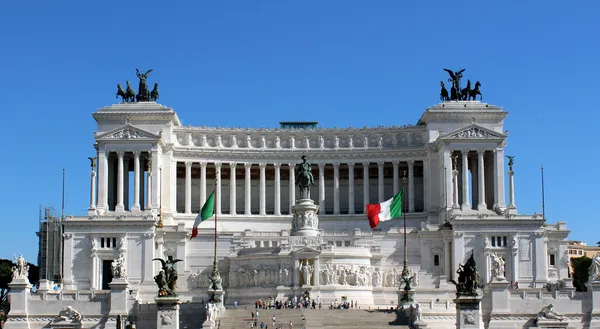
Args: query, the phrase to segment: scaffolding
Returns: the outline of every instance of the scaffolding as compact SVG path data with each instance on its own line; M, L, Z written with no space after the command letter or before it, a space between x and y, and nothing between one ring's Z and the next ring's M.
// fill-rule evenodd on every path
M57 216L54 207L49 207L43 208L40 205L39 224L39 233L38 231L39 242L38 263L40 274L40 279L44 279L51 280L57 283L62 282L62 252L63 242L62 237L63 229L61 217Z

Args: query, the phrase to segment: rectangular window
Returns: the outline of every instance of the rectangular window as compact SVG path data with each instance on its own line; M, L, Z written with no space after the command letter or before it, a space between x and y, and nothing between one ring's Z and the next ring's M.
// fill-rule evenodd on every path
M105 244L105 238L101 238L100 241L101 241L100 246L102 248L104 248Z
M503 236L503 246L506 247L507 245L507 236Z
M274 247L278 247L278 242L276 241L272 241L272 246Z
M434 255L434 266L439 266L439 255L435 254L437 255Z
M334 242L332 241L328 241L328 245L329 245L333 246L334 244Z
M493 247L497 246L496 245L496 239L493 235L491 241L492 248Z
M345 247L350 247L350 241L347 240L343 243L345 243Z
M554 254L550 254L550 258L549 260L550 266L555 266L555 256Z
M336 241L336 246L338 247L342 247L342 241Z

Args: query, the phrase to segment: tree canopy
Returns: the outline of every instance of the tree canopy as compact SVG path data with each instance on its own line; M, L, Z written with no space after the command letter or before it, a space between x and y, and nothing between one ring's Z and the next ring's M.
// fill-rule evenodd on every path
M577 291L587 291L586 284L588 280L588 274L589 268L592 263L592 259L583 255L582 257L571 258L571 263L573 271L572 276L573 280L573 284Z

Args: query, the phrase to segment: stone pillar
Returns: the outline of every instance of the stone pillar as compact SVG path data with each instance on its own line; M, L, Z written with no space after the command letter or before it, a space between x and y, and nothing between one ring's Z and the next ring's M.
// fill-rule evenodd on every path
M509 206L508 204L509 211L511 210L516 213L515 195L514 186L514 172L511 167L508 172L509 178Z
M90 205L88 210L91 212L95 211L96 207L95 195L96 189L95 179L96 177L96 173L92 167L92 170L90 174L91 179L90 184Z
M519 262L518 259L518 250L516 245L512 247L511 254L511 261L512 277L512 281L515 282L519 280L518 267ZM517 238L512 238L515 239Z
M494 315L501 316L501 315L508 316L512 315L511 314L509 302L510 294L509 292L510 284L507 280L501 281L494 280L494 281L489 283L489 289L491 293L491 299L492 308ZM492 328L496 327L492 323L494 322L492 318L490 321L490 327Z
M325 208L325 179L324 175L325 165L324 163L320 163L318 164L319 172L319 208L320 206L320 209L324 215L326 213Z
M163 186L164 186L161 182L163 178L162 173L161 163L159 157L162 151L157 145L151 149L151 163L154 165L150 168L152 171L152 182L149 182L149 185L151 185L154 192L152 194L152 204L150 208L154 209L158 209L162 198ZM175 210L172 211L175 212Z
M463 237L464 233L460 232L454 232L451 251L452 249L451 278L456 278L457 276L456 271L461 263L462 263L465 256L464 249L464 242Z
M484 325L482 320L481 305L481 297L462 296L453 300L456 304L456 329L483 329Z
M179 329L180 321L180 317L179 313L180 307L180 303L179 297L156 297L155 299L157 307L157 317L156 315L157 324L156 329Z
M415 208L414 175L414 160L410 159L412 160L408 160L408 212L415 212Z
M213 165L215 165L215 172L216 192L216 198L215 203L216 201L216 207L215 212L218 216L222 214L221 209L221 190L222 192L221 185L221 165L223 165L219 162L217 162Z
M384 186L384 166L385 162L381 161L380 161L376 164L378 164L378 200L380 203L384 201L385 201Z
M207 162L201 162L200 164L201 168L200 177L200 201L201 203L200 208L202 208L207 198L206 191L206 180L207 166Z
M30 290L32 286L26 277L20 277L12 280L8 285L10 289L10 309L9 320L4 324L4 328L11 329L15 328L18 329L29 329L30 325L28 317L28 309L30 297Z
M453 276L453 272L451 266L451 259L452 253L451 244L451 240L444 237L444 273L447 279L451 279Z
M292 214L292 207L295 203L295 164L290 162L289 167L289 213Z
M294 261L294 268L292 269L293 273L292 271L293 277L292 275L293 283L293 288L300 287L300 283L299 268L300 263L298 258L295 258Z
M457 169L452 170L453 180L453 206L451 206L455 209L459 209L460 208L459 203L459 186L458 177L459 173Z
M501 209L506 207L505 199L504 184L504 149L496 149L494 152L495 160L494 158L495 169L495 173L494 175L496 182L494 185L495 189L495 198L497 206Z
M281 215L281 199L280 178L280 173L281 163L274 163L274 169L275 171L274 176L275 180L274 185L274 214L277 215Z
M108 153L101 147L99 147L98 154L98 200L97 209L102 212L107 211L108 209L108 169L109 171L108 162Z
M462 181L462 211L469 210L471 209L470 199L469 192L469 184L468 175L469 171L468 162L468 156L469 150L462 150L461 155L462 153L462 171L461 175Z
M99 259L97 253L97 251L93 246L90 254L91 258L90 279L90 290L97 290L95 289L101 290L102 287L98 287L99 282L98 278L99 270ZM91 239L95 239L93 236Z
M334 201L334 214L338 215L339 213L340 215L340 206L339 185L339 168L340 164L339 163L335 163L333 164L334 170L334 183L333 187Z
M126 315L129 313L128 300L128 293L129 285L126 279L115 279L109 284L111 290L110 293L110 308L109 315L115 316L120 315Z
M152 173L151 168L148 168L148 171L146 172L147 182L146 188L147 190L146 195L147 193L147 197L145 210L151 210L152 208Z
M393 166L393 192L395 196L400 191L399 188L399 161L395 160L392 162Z
M485 150L477 150L478 160L478 198L479 200L477 208L478 208L478 211L482 211L488 209L485 200L485 178L484 157Z
M363 213L367 214L366 213L366 209L367 203L368 205L370 201L369 194L369 162L364 162L362 163L363 167Z
M236 197L237 199L236 192L236 167L237 163L233 162L229 164L230 168L230 214L232 215L236 215Z
M591 304L591 309L592 307L591 314L595 315L600 314L600 281L593 281L587 283L588 293L592 296L589 300ZM600 324L600 320L596 318L594 321L596 324ZM11 305L11 315L12 313L12 303ZM12 295L12 291L11 289L11 293Z
M190 161L186 161L185 164L185 196L184 194L185 202L185 211L184 209L185 214L191 214L191 168L193 163Z
M156 286L154 280L154 266L156 263L151 260L155 258L155 250L154 233L146 233L142 236L144 237L142 245L143 263L142 261L143 267L142 269L143 273L143 280L141 284L150 285L154 288Z
M140 155L140 151L135 151L133 152L134 156L134 183L133 202L132 211L140 211Z
M355 214L355 196L354 175L354 163L348 163L348 183L349 187L348 200L348 210L349 208L348 214Z
M124 151L120 150L121 151L117 151L118 158L118 162L117 185L117 203L115 211L120 212L124 212L124 202L123 198L124 194Z
M245 200L245 209L244 214L247 215L251 215L251 168L252 164L250 163L244 163L245 173L245 190L244 194Z
M442 161L443 165L443 181L444 179L443 188L444 190L442 198L442 206L446 208L446 211L452 204L452 165L450 156L452 152L448 149L444 149L442 153L443 153Z
M259 163L260 175L259 197L259 215L266 215L266 177L265 173L266 163Z
M313 263L314 270L313 275L313 286L318 287L320 286L320 261L319 257L315 257Z

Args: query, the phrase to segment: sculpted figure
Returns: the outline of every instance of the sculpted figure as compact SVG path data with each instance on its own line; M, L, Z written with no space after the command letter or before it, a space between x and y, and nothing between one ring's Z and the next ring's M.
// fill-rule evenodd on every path
M16 277L27 278L28 274L29 266L23 257L21 253L20 256L18 257L17 258L14 254L14 258L16 265L13 269L13 277L15 277L15 272L18 273Z
M555 320L562 321L564 320L564 316L562 316L559 312L555 311L552 304L550 304L546 306L542 308L542 309L538 314L536 318L536 320Z
M231 138L231 146L232 148L236 148L238 147L237 142L237 137L234 135L232 135Z
M422 320L422 310L419 303L417 303L414 305L413 314L413 322L421 322Z
M295 138L294 136L290 136L290 147L291 149L295 149Z
M127 276L126 272L124 255L120 253L119 257L112 262L111 266L113 273L113 277L118 278L126 278Z
M276 136L276 140L275 145L276 149L280 149L281 148L281 144L280 137L278 136Z
M352 149L354 148L353 137L354 136L349 136L349 148Z
M136 97L137 101L140 102L149 101L151 97L150 92L147 85L147 79L149 75L153 70L151 69L142 74L137 68L136 70L136 74L139 79L139 83L138 94Z
M174 267L174 264L183 260L177 259L173 259L170 256L166 261L160 258L153 259L153 261L157 260L161 262L162 266L161 270L157 276L155 276L155 281L159 288L159 296L164 296L175 295L174 290L175 290L178 276L178 274Z
M340 142L338 134L337 136L336 134L334 142L334 146L337 150L340 147L339 142Z
M499 256L495 253L493 253L489 256L491 256L492 264L492 277L500 280L504 280L505 276L505 262L503 258Z
M58 315L52 322L70 321L73 323L81 323L82 319L82 318L81 314L70 306L67 306L67 307L61 310Z
M311 164L306 161L306 156L302 154L302 160L303 162L299 165L297 170L296 185L298 185L300 194L300 199L310 199L310 189L314 184L314 178L312 174L312 168Z
M598 254L592 258L592 262L590 266L588 271L589 277L588 282L599 281L600 279L600 254Z

